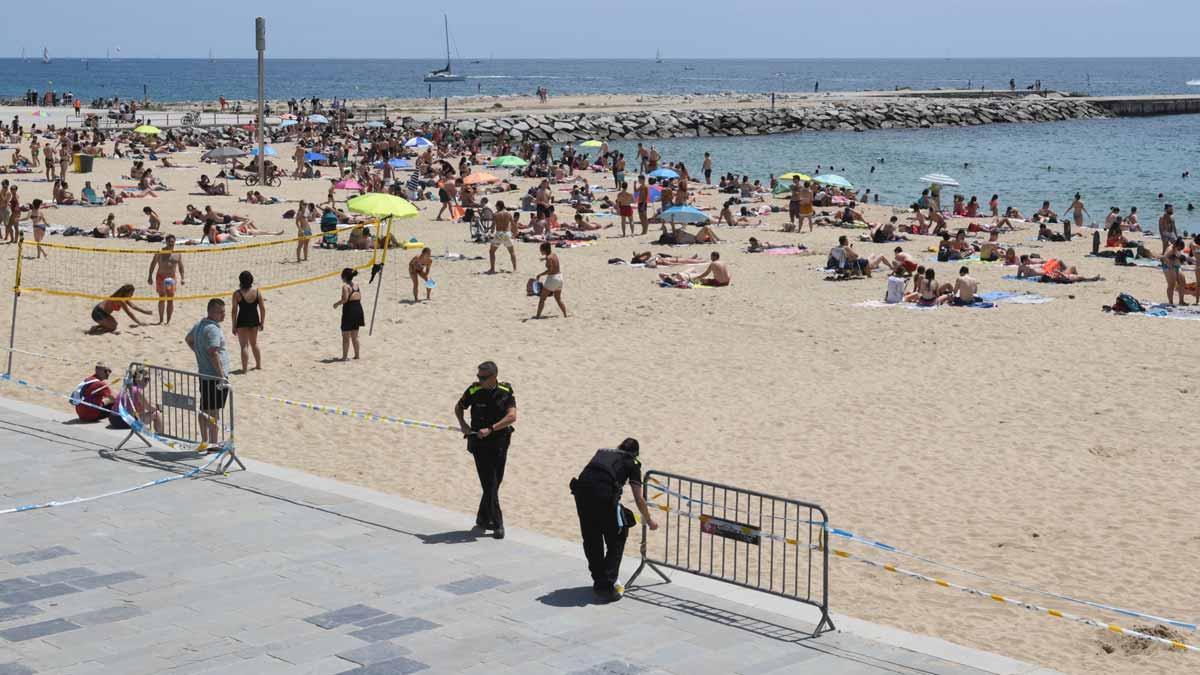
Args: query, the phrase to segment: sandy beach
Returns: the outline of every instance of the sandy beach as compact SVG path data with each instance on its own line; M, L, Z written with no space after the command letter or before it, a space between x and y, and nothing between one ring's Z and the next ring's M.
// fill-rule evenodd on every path
M516 274L500 251L500 274L487 275L487 247L469 242L467 224L434 221L436 202L420 202L421 216L394 223L395 236L482 260L434 260L432 301L413 304L405 264L414 252L391 251L374 336L363 336L363 360L340 363L336 280L267 293L268 322L260 338L265 369L234 377L239 453L470 513L478 499L478 484L463 442L456 433L404 428L315 413L250 396L274 396L444 423L480 361L493 358L515 390L520 412L501 496L509 522L575 541L579 529L567 484L596 449L636 435L645 466L820 503L839 527L972 571L1078 597L1194 622L1200 594L1190 583L1200 540L1188 524L1197 488L1192 410L1198 386L1188 371L1196 322L1102 313L1121 291L1161 303L1166 297L1162 271L1087 257L1092 233L1072 243L1035 242L1035 228L1003 234L1000 241L1104 275L1100 283L1057 285L1002 279L1016 271L996 264L970 266L983 291L1029 291L1054 299L1045 304L1003 304L994 309L863 307L884 294L887 277L831 282L820 269L840 234L855 239L867 230L824 227L802 234L782 233L787 201L767 198L782 210L757 227L717 228L722 243L670 249L677 255L720 253L734 277L729 288L662 289L657 271L607 263L639 251L665 251L649 237L620 238L607 228L593 245L559 250L570 317L532 320L537 299L525 296L526 280L542 270L535 244L518 244ZM1199 657L883 573L856 562L832 561L832 610L1075 673L1174 673L1200 670ZM133 327L119 315L120 335L88 337L90 301L26 294L20 300L16 347L81 361L148 362L189 370L196 364L183 335L203 313L203 302L179 303L173 325ZM47 212L51 224L93 228L111 211L120 223L145 224L142 207L151 204L167 224L183 217L187 203L250 215L261 229L295 231L282 214L299 200L324 200L327 181L285 179L280 188L260 190L290 203L268 206L237 203L247 188L236 183L228 198L193 195L196 178L217 168L155 170L174 190L114 207L60 207ZM992 591L1136 628L1147 625L850 545L858 553ZM13 374L67 392L90 372L88 367L17 354ZM130 161L98 158L94 174L68 177L77 194L84 181L125 183ZM750 237L812 248L811 257L744 253ZM50 198L50 185L37 176L9 174L25 201ZM342 268L341 252L312 250L313 274ZM924 263L934 260L933 236L899 244ZM4 395L46 403L47 396L4 384ZM11 280L17 247L4 246L0 274ZM718 209L724 194L701 188L696 203ZM854 242L858 252L890 255L895 245ZM940 281L952 281L961 263L934 263ZM898 210L872 204L864 215L879 223ZM104 246L117 242L50 236L49 242ZM165 225L181 238L200 236L200 226ZM178 164L199 164L198 150L172 156ZM611 188L611 176L587 172L588 183ZM224 269L232 293L240 269ZM141 284L145 269L131 270L130 282ZM6 293L0 311L9 316L12 298ZM295 146L276 145L282 160Z

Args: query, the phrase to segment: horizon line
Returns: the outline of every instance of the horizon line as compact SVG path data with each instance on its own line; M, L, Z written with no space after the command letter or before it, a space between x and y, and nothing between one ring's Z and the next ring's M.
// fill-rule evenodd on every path
M663 58L662 62L679 61L849 61L859 60L866 61L878 60L909 61L1002 60L1017 61L1044 60L1138 60L1171 59L1175 60L1200 59L1200 56L1145 55L1141 56L991 56L858 56L790 57L746 56L717 58L685 56ZM548 57L509 57L459 56L458 61L603 61L634 62L653 61L656 57L578 57L570 56ZM397 57L341 56L313 57L283 56L273 57L267 56L265 60L286 61L439 61L441 57ZM115 57L69 54L50 58L52 63L57 59L81 59L105 61L157 60L162 61L209 61L209 56L121 56ZM257 56L223 57L213 56L213 61L255 61ZM17 56L0 56L0 61L41 61L35 54L24 58Z

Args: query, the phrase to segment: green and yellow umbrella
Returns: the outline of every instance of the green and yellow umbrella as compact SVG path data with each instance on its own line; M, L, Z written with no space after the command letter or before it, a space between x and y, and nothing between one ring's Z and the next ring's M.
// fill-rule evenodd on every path
M381 219L414 217L418 214L418 210L410 201L394 195L383 193L368 193L353 198L347 201L347 207L350 211L367 215Z
M788 172L790 173L781 174L778 179L790 181L794 178L798 178L802 181L809 181L813 179L809 175L797 172Z
M594 140L587 140L580 144L581 147L590 148L598 148L603 146L603 141L592 139Z
M489 165L493 167L510 167L515 168L524 167L528 165L527 161L519 157L510 155L495 157Z
M142 125L135 128L134 131L136 133L148 135L157 135L162 132L160 129L154 126L150 125Z

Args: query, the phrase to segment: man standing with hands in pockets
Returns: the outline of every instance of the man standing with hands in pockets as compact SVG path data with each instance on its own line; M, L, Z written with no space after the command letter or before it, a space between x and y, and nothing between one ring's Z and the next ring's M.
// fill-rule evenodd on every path
M456 405L454 411L464 435L468 441L468 451L473 455L482 491L475 527L482 530L493 530L495 538L502 539L506 536L498 494L503 478L510 439L517 416L516 402L512 387L509 383L498 381L498 367L493 361L487 361L478 365L477 382L468 387ZM471 423L467 424L464 413L471 410Z

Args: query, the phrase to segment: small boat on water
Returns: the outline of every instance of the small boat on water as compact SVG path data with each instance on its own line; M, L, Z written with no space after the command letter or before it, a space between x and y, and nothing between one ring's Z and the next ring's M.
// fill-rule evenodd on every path
M42 64L50 64L51 60L48 54L48 49L44 46L43 51Z
M463 81L467 78L463 75L458 75L454 74L451 67L450 50L448 27L448 18L444 13L444 27L446 47L446 65L444 68L431 71L423 78L423 81L428 83L455 82Z
M656 49L656 53L655 62L660 64L664 62L663 61L661 55L661 51L660 49Z
M1185 83L1190 86L1200 86L1200 79L1195 79L1191 80L1189 80Z

